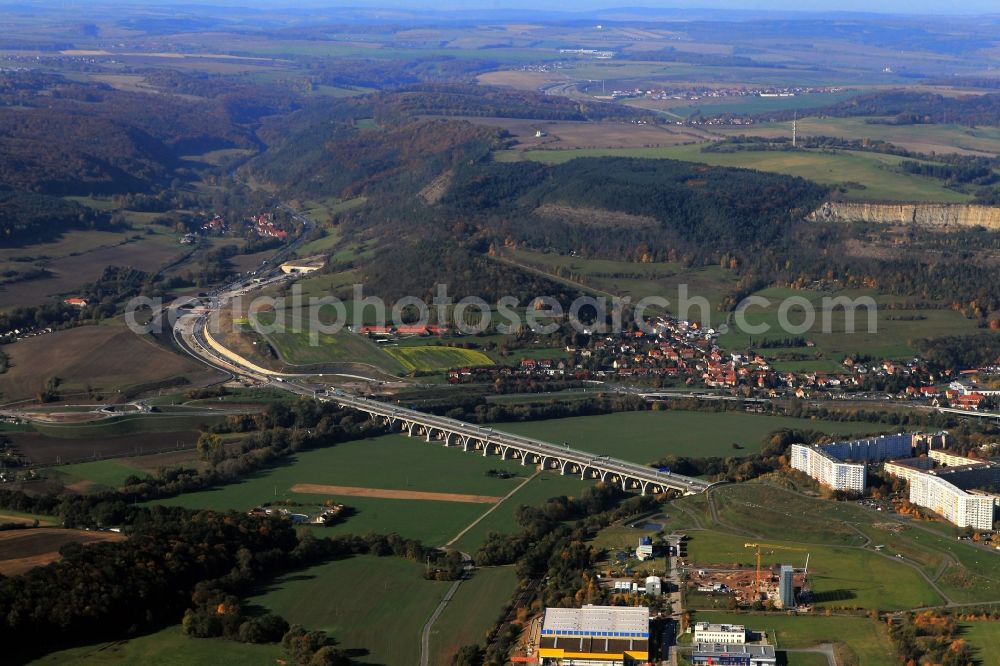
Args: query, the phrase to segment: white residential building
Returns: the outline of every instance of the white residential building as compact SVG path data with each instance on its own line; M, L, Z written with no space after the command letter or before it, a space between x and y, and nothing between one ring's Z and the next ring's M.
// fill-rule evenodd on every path
M995 497L987 494L974 494L960 488L947 479L950 475L944 474L924 473L910 479L910 502L921 507L928 508L959 527L968 527L981 530L991 530L993 526Z
M820 448L796 444L791 447L791 467L804 472L817 481L836 490L844 490L858 492L864 492L865 486L866 464L844 463Z
M860 492L865 491L866 462L880 461L895 458L909 457L912 453L914 437L911 433L811 446L799 444L791 445L791 464L793 468L804 472L821 483L837 490Z

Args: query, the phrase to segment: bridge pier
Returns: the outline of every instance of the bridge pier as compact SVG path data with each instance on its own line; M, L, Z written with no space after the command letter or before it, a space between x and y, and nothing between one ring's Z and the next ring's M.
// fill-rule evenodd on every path
M337 392L335 396L318 396L319 400L358 410L376 423L385 425L390 431L406 433L410 437L421 436L428 442L440 439L445 447L460 446L463 451L481 451L484 457L497 453L504 461L519 458L522 466L536 465L539 470L557 471L562 475L579 475L581 480L589 479L616 485L623 490L643 494L659 494L672 490L684 495L701 493L711 485L696 479L681 476L665 477L642 466L611 459L596 459L590 454L498 431L493 431L456 420L423 413L397 405L383 403L370 399Z

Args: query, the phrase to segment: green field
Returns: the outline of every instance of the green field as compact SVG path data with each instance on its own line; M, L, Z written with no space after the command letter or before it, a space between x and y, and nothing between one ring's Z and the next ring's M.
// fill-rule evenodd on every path
M543 504L550 498L560 496L579 496L584 489L592 485L592 482L580 480L576 475L564 476L548 472L540 474L525 485L507 500L474 526L452 545L462 552L474 552L490 532L511 533L520 529L515 520L515 514L518 507L523 505L536 506Z
M95 438L152 433L187 432L198 430L200 426L209 426L226 420L227 416L214 414L196 415L143 414L132 414L87 423L65 424L33 423L33 430L48 437L73 439L80 438Z
M700 308L692 307L686 317L704 323L716 314L724 297L735 289L737 280L735 272L716 266L697 267L686 269L672 262L640 263L583 258L521 249L505 251L505 258L513 263L542 272L556 281L569 283L577 286L581 283L595 290L618 296L629 296L636 302L643 298L654 296L666 298L670 301L669 311L679 316L677 309L683 285L689 298L700 297L707 299L709 306L703 313ZM563 278L568 273L573 279Z
M785 666L828 666L828 659L824 654L812 653L786 653L786 659Z
M967 641L974 651L978 666L990 666L999 663L996 654L997 647L1000 643L1000 622L994 621L976 621L961 623L961 638Z
M471 579L463 583L432 627L430 634L430 664L449 664L452 656L464 645L477 643L482 644L486 634L495 624L503 608L517 588L517 578L513 567L498 567L477 570Z
M450 586L449 582L423 580L423 564L394 557L357 556L348 559L326 563L279 577L248 601L251 605L282 616L291 623L298 623L310 629L323 630L336 639L342 648L368 650L362 658L363 663L408 666L419 663L421 629Z
M771 540L774 544L794 548L803 552L776 550L762 552L763 565L791 564L797 568L804 567L807 552L809 556L809 582L818 608L859 608L879 610L893 610L941 604L943 600L917 572L889 557L858 548L833 547L811 543L803 545L800 541L808 532L789 530L790 534L784 539ZM754 563L754 550L743 547L749 537L708 530L690 532L691 538L688 547L689 559L693 565L719 564L738 564L751 569ZM721 606L725 607L726 599L715 599Z
M30 663L34 666L59 666L68 665L95 666L123 664L149 666L244 666L259 666L263 664L274 664L282 655L281 645L251 645L223 639L192 639L183 634L179 624L152 634L113 643L101 643L54 652Z
M958 603L1000 602L1000 558L995 552L956 540L952 534L940 532L932 524L916 522L893 514L871 510L850 502L836 502L807 497L769 483L760 481L719 487L711 492L711 505L705 495L685 498L675 503L673 508L687 510L705 531L693 530L690 551L694 560L752 564L752 551L741 547L748 541L791 545L804 551L775 551L770 556L772 565L785 558L797 566L803 566L805 552L811 553L810 568L814 590L828 598L823 605L873 608L912 607L941 604L948 600ZM941 599L929 581L933 582L948 599Z
M883 201L899 201L968 202L971 196L946 188L941 180L903 173L896 168L904 159L897 156L857 151L825 151L800 149L796 151L742 151L733 153L701 152L701 144L654 148L590 149L559 151L534 150L528 151L501 151L494 156L499 161L533 160L553 164L563 163L578 157L613 156L647 158L667 158L718 166L741 167L802 177L822 184L847 187L842 197L849 199ZM861 183L864 189L850 187L850 183Z
M289 499L317 506L330 497L324 495L292 493L290 487L300 483L485 495L501 497L513 490L523 478L499 479L484 475L488 469L501 468L525 475L534 471L515 462L463 452L456 447L446 448L439 442L427 443L421 437L389 436L342 443L337 446L300 453L283 465L254 474L238 482L217 488L178 496L163 502L193 508L248 510L261 502ZM349 496L338 498L357 512L341 524L321 530L322 534L381 532L394 532L435 545L447 542L489 509L492 505L459 502L398 500ZM501 505L491 523L513 530L512 517L507 523L502 519L509 507ZM529 503L567 492L564 488L550 492L542 497L528 493ZM462 543L473 551L478 545L471 536ZM475 538L482 538L486 533L477 531Z
M799 137L814 136L825 136L849 139L868 139L886 141L900 147L917 152L928 153L970 152L992 154L1000 153L1000 128L985 126L970 127L950 124L923 124L907 125L869 122L872 118L805 117L797 119L797 132ZM713 128L725 134L771 137L791 137L791 121L775 123L761 123L750 127L728 128Z
M790 349L767 349L768 356L780 359L782 355L799 354L813 359L780 361L775 362L776 369L797 371L822 370L832 371L840 368L840 361L849 354L858 353L880 358L910 358L915 352L910 341L923 338L975 333L977 323L950 309L891 309L877 306L873 328L869 330L869 310L863 307L854 308L854 333L850 332L844 307L831 308L834 301L823 299L844 298L850 299L871 298L878 305L891 300L871 290L853 290L834 293L783 288L768 288L753 294L769 301L767 306L752 305L745 310L744 319L748 326L768 325L769 332L750 334L738 325L733 315L729 315L727 322L729 331L720 337L719 343L726 348L741 349L751 347L751 341L778 340L795 336L782 330L778 312L784 299L792 298L809 300L815 313L815 324L801 335L815 346ZM788 320L793 326L804 325L803 310L797 305L788 312Z
M268 339L277 350L282 360L291 365L318 365L332 363L357 363L375 366L388 371L397 373L406 370L405 366L397 362L395 357L373 343L364 336L352 333L345 328L334 334L317 334L317 345L312 344L311 335L308 331L275 333L269 334Z
M82 482L90 484L84 489L89 492L119 488L129 476L143 476L144 473L119 461L111 460L98 461L67 465L46 469L46 475L51 478L57 479L66 485Z
M773 431L784 428L812 429L831 434L849 434L892 431L892 427L866 423L838 422L730 412L693 412L677 410L629 412L531 422L498 424L496 428L557 443L568 442L575 448L599 454L605 454L641 463L653 462L667 455L699 457L721 457L744 456L759 451L764 437ZM734 449L732 443L738 443L743 449Z
M833 617L741 614L727 614L703 611L696 613L695 621L744 624L749 629L768 632L770 640L777 636L777 646L779 650L811 647L821 643L841 642L847 645L857 658L859 664L863 666L894 666L898 661L891 646L887 630L883 624L864 617ZM789 664L810 664L807 660L800 660L801 655L791 654Z
M431 345L404 347L384 347L385 352L392 356L408 371L433 372L448 370L452 368L486 366L494 365L492 359L481 352L474 350Z

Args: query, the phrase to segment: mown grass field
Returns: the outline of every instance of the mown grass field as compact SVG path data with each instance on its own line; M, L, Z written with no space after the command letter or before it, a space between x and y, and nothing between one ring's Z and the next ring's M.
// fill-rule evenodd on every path
M442 371L462 367L490 366L494 364L493 360L481 352L474 350L431 345L396 347L385 347L384 351L398 361L407 371L432 372Z
M250 605L284 616L289 622L325 631L337 640L342 648L368 650L360 660L365 663L405 666L419 663L421 629L450 586L450 582L427 581L422 577L424 565L395 557L356 556L348 559L329 562L281 576L247 600Z
M911 568L888 557L858 548L834 547L812 543L804 544L799 540L807 534L792 528L785 540L777 539L768 542L796 550L762 550L762 565L775 567L780 564L790 564L798 568L804 567L807 552L809 556L809 583L814 595L816 608L858 608L878 610L891 610L941 604L945 601ZM753 570L755 551L744 547L748 537L709 530L690 532L691 539L688 546L689 559L695 565L718 564L738 564ZM727 599L716 599L723 608Z
M900 172L897 165L904 159L896 156L856 151L823 151L802 149L795 151L743 151L731 153L701 152L701 144L651 148L613 149L584 149L568 151L503 151L496 153L495 158L500 161L531 160L554 164L562 163L578 157L593 157L608 156L673 159L719 166L740 167L801 177L831 186L846 186L843 198L861 200L888 201L968 202L971 196L945 188L943 181ZM863 188L852 187L850 183L861 183Z
M590 481L584 481L573 475L563 476L548 472L544 472L531 480L455 542L453 547L464 552L473 552L482 544L489 532L512 533L520 529L515 520L516 509L521 505L536 506L544 504L548 499L564 495L571 497L579 496L582 491L594 484ZM528 473L534 471L532 467L528 467Z
M30 663L34 666L61 666L65 665L96 666L124 664L141 664L145 666L232 666L257 666L276 663L283 653L280 645L251 645L225 639L194 639L183 635L180 625L175 625L152 634L113 643L100 643L53 652Z
M986 126L970 127L949 124L907 125L868 122L870 118L805 117L797 119L797 132L799 137L816 136L827 136L848 139L869 139L886 141L905 149L923 153L977 153L995 154L1000 152L1000 129ZM764 123L736 128L716 128L713 130L725 134L771 137L790 137L792 122Z
M499 479L486 476L486 471L497 467L527 476L535 470L515 462L463 452L456 447L446 448L439 442L425 442L421 437L390 436L342 443L337 446L300 453L283 465L253 474L238 482L217 488L183 495L163 501L169 504L220 510L248 510L262 502L287 499L318 507L325 499L339 499L357 512L335 527L321 529L320 534L380 532L394 532L435 545L446 543L493 505L438 501L415 501L359 497L330 498L324 495L292 493L290 489L296 484L304 483L390 489L503 496L515 488L524 478ZM478 542L470 538L462 542L470 549L478 548ZM540 501L564 492L547 493ZM510 508L503 504L496 513ZM477 532L479 539L486 533Z
M560 282L568 282L577 286L582 284L592 289L618 296L630 296L634 301L653 296L669 299L668 311L672 314L697 321L707 325L714 324L713 317L719 317L718 308L724 296L735 288L737 282L735 272L716 266L701 267L686 269L669 261L648 264L581 258L522 249L506 250L504 257L511 262L539 271ZM683 313L678 310L682 287L689 299L704 298L710 303L708 309L693 307ZM569 271L574 277L572 281L557 275L557 271Z
M268 334L268 339L278 351L282 360L291 365L301 366L334 363L358 363L370 365L392 372L399 373L407 368L384 349L378 347L364 336L343 329L334 334L316 334L317 344L313 344L312 335L309 331L276 333Z
M976 622L966 622L961 624L961 637L968 642L973 649L978 666L988 666L997 663L996 649L1000 642L1000 622L974 621Z
M79 491L92 492L120 487L129 476L143 476L143 472L120 461L112 460L101 460L92 462L73 464L50 468L45 471L46 476L52 479L57 479L67 486L79 484Z
M784 666L828 666L828 659L824 654L816 653L793 653L785 653L786 660Z
M768 326L768 332L752 334L736 322L734 315L727 317L729 331L720 337L720 344L727 348L739 349L751 346L751 341L779 340L796 336L783 331L779 311L786 298L804 299L810 303L816 319L810 329L800 335L816 346L785 349L767 349L769 357L793 354L803 355L814 359L779 361L774 366L782 370L835 370L846 355L856 353L882 358L909 358L915 353L912 342L917 339L951 335L971 334L977 331L975 322L952 310L912 309L889 309L878 305L888 300L871 290L852 290L835 293L781 288L767 288L753 295L768 300L767 306L751 305L745 311L743 317L748 327ZM864 298L873 299L876 304L872 327L868 307L853 307L854 333L850 331L850 317L842 306L834 308L836 298L859 299ZM794 326L804 326L807 321L801 307L797 305L788 311L787 320ZM811 367L816 363L823 363L822 368Z
M716 512L713 516L707 497L695 496L677 501L676 508L686 508L707 531L692 531L691 556L752 564L752 551L742 548L744 542L755 541L795 546L805 551L773 551L772 560L786 559L800 567L806 551L812 554L810 570L816 572L814 589L827 595L831 606L860 606L868 608L912 607L945 603L927 580L932 580L949 599L957 603L1000 602L1000 559L995 552L956 540L952 534L935 530L935 523L918 522L866 508L850 502L835 502L803 496L764 481L718 487L710 495ZM880 554L874 551L876 545L882 546ZM879 591L887 583L892 589ZM940 599L932 604L928 598Z
M517 586L517 578L513 567L498 567L477 570L471 579L462 583L455 595L432 627L430 634L430 664L449 664L453 655L464 645L478 643L482 644L486 634L495 624L503 608L513 594Z
M892 431L891 427L876 424L826 421L729 412L725 413L668 410L664 411L629 412L531 422L498 424L496 428L556 443L569 442L573 447L599 454L605 454L641 463L653 462L666 455L698 457L740 457L759 451L764 437L773 431L784 428L811 429L831 434L849 434ZM732 448L735 442L743 449Z
M898 661L892 649L885 625L865 617L834 617L734 614L698 611L694 621L744 624L750 629L767 632L770 640L776 636L778 649L808 648L826 642L841 642L848 646L862 666L894 666ZM810 663L794 653L789 655L789 664Z

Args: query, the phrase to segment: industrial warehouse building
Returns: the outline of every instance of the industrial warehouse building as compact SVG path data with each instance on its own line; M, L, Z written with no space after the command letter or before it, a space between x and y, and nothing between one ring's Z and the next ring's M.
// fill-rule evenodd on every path
M914 435L907 433L896 435L810 446L795 443L791 448L791 466L795 469L802 471L821 483L834 489L862 493L865 489L866 463L894 458L909 457L913 452Z
M709 664L721 666L773 666L777 663L775 650L773 646L767 645L742 645L702 643L696 643L693 648L691 659L691 663L696 665Z
M578 609L566 608L546 608L542 624L538 654L542 664L565 666L630 666L647 662L649 647L649 609L644 607L625 607L588 605Z

